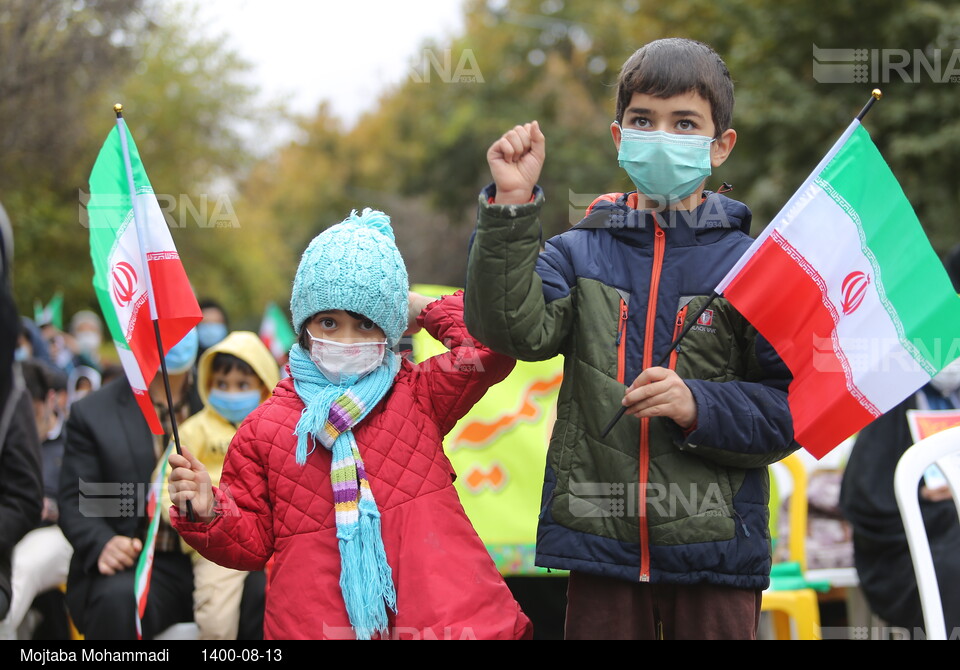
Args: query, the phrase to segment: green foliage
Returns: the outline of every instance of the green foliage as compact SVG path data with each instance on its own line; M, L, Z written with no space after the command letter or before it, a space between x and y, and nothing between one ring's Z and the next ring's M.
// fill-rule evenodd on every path
M101 145L114 124L113 103L120 102L190 278L198 295L213 295L240 316L253 304L253 312L286 288L269 273L237 272L238 266L271 267L271 236L245 228L242 214L236 210L236 195L226 191L226 179L249 167L252 162L238 132L239 122L258 123L264 119L250 105L255 90L239 81L248 68L220 39L205 37L197 28L196 14L185 6L87 0L75 3L17 0L0 11L0 36L16 35L22 47L13 52L21 64L22 81L0 80L0 136L9 150L0 153L0 194L13 222L15 239L15 295L22 314L34 300L47 301L56 290L64 291L66 315L83 308L99 309L93 293L89 238L82 221L88 176Z
M921 0L834 1L694 0L672 3L644 0L597 3L586 0L474 0L467 4L464 34L448 44L428 43L411 60L409 78L382 96L374 110L344 132L340 143L329 137L315 154L308 140L282 150L281 155L296 154L297 161L271 161L277 168L334 163L341 167L334 181L340 194L362 196L353 207L396 201L389 213L400 216L397 239L417 281L460 282L479 189L490 180L485 155L490 144L513 125L537 118L547 138L547 160L541 180L547 196L543 234L556 234L575 222L595 195L634 188L618 166L609 128L615 112L615 84L620 65L642 44L661 37L683 36L706 41L722 55L734 77L737 95L734 123L740 137L731 158L707 183L714 190L723 180L735 185L734 196L754 208L756 234L772 218L870 97L872 83L825 84L813 78L813 48L941 50L945 72L951 54L960 47L960 8ZM954 84L919 75L905 82L893 71L892 80L878 84L885 95L864 122L902 184L936 249L942 253L959 240L953 217L960 199L949 176L960 169L960 100ZM343 217L347 207L329 208L337 200L281 199L272 217L330 225ZM313 181L315 193L330 176L323 167L305 178L302 171L277 180L288 195L292 179ZM472 76L458 78L459 61ZM322 112L324 127L335 128ZM256 197L271 200L261 189Z
M652 0L467 0L463 32L449 42L427 42L420 53L407 55L409 76L382 94L354 126L346 126L324 106L298 122L297 140L254 163L237 128L269 123L274 110L253 107L253 90L243 83L247 68L223 39L204 37L188 5L122 0L6 0L0 8L0 195L14 223L16 239L15 285L21 311L63 289L66 314L94 305L87 234L79 222L79 197L100 146L113 122L110 106L120 100L197 295L222 301L237 325L254 328L267 301L285 302L300 254L313 236L363 206L389 212L414 282L460 285L479 191L490 179L485 156L490 144L513 125L537 118L547 137L547 160L541 181L547 196L543 234L557 234L576 221L596 194L633 188L618 164L609 128L615 112L615 85L620 65L642 44L661 37L683 36L706 41L722 55L734 76L737 100L733 118L739 140L729 160L708 180L708 189L732 182L735 196L753 208L755 234L773 217L864 104L875 84L885 94L864 122L914 206L935 248L942 253L959 241L954 218L960 199L951 176L960 172L960 83L948 79L960 73L960 5L924 0L853 1L687 0L672 3ZM813 48L865 49L888 81L838 84L820 83L814 77ZM937 71L883 69L897 54L941 56Z

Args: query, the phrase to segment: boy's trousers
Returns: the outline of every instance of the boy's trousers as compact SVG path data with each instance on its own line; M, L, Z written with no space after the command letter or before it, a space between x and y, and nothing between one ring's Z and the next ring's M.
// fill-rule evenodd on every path
M572 571L569 576L565 636L567 640L672 639L680 640L707 639L756 639L760 618L761 590L736 588L706 584L684 585L640 583Z

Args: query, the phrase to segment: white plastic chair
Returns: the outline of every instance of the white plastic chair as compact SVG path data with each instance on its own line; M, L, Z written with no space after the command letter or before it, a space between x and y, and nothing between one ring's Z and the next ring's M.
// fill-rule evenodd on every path
M916 443L904 452L895 468L894 483L895 494L913 561L923 613L927 639L946 639L946 629L939 589L928 538L921 513L918 492L919 480L929 465L937 464L947 481L960 516L960 425L934 434Z

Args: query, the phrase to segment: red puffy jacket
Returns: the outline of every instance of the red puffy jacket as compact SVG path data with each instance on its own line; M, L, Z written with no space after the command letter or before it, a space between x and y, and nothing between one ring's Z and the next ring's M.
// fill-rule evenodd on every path
M462 297L458 294L431 303L419 317L424 329L451 349L418 365L404 359L392 389L353 431L382 517L382 536L397 591L397 614L390 614L390 638L439 639L520 639L532 637L532 625L518 605L463 510L452 481L456 475L442 448L442 438L491 386L506 378L515 362L474 342L464 326ZM242 423L228 450L219 489L215 491L220 513L209 525L187 522L172 506L170 519L185 541L214 563L241 570L262 570L272 555L263 628L265 639L311 639L354 638L339 587L340 563L330 476L331 452L319 446L301 467L295 460L297 437L292 433L304 407L290 377L278 383L271 397Z

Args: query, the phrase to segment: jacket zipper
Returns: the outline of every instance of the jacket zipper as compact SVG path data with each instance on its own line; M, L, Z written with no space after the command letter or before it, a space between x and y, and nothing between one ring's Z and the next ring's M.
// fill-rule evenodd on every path
M617 379L621 384L625 384L626 339L626 329L628 314L628 306L625 300L621 297L620 302L620 308L619 319L616 343L617 351Z
M650 566L649 533L646 511L646 488L649 466L650 418L642 418L640 428L639 503L639 525L641 560L639 582L650 582ZM657 300L665 246L665 234L654 213L654 253L649 296L648 301L644 339L643 370L653 365L653 339L655 327Z
M682 329L686 316L688 307L686 304L678 313L674 331L670 342L675 341ZM679 343L670 354L669 367L672 371L676 369L677 360L680 349Z
M746 524L742 516L734 509L734 515L739 521L742 529L746 538L750 538L750 533Z

